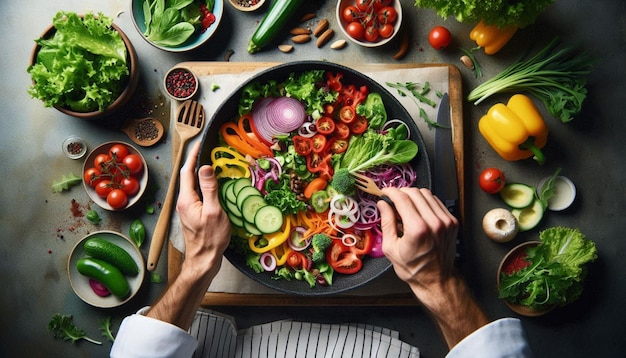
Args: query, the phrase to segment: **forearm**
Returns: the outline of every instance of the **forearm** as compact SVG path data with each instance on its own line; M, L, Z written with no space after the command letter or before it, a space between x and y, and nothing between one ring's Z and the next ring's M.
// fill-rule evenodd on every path
M213 279L219 270L221 260L220 256L213 258L211 263L202 263L201 265L184 262L181 272L175 280L167 289L163 295L153 306L147 314L147 316L176 325L182 329L187 330L190 326L204 296L204 295Z
M449 348L453 347L463 339L481 327L489 323L489 320L473 298L468 288L463 280L455 276L450 276L438 284L427 287L421 287L414 283L410 284L411 287L416 296L430 313L440 329Z

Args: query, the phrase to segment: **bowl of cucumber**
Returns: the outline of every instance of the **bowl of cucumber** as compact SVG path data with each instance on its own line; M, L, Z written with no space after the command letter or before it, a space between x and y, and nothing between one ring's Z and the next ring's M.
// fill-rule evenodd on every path
M368 76L345 66L324 61L298 61L275 66L258 73L243 83L217 108L203 137L197 165L212 164L218 177L221 204L231 221L232 235L231 244L224 254L230 263L250 279L283 293L305 296L320 296L337 294L365 285L391 268L391 263L382 255L380 230L375 198L347 187L337 190L341 185L329 158L344 158L358 149L356 142L368 140L381 143L384 138L396 141L398 153L384 153L384 159L363 172L380 180L387 176L401 179L384 185L432 187L429 160L422 137L413 119L392 93ZM373 115L373 103L378 103L378 116ZM289 90L306 92L284 94ZM354 112L360 104L359 114Z
M70 253L67 265L67 271L70 284L76 295L87 304L101 308L111 308L121 306L133 298L141 287L145 273L145 264L141 253L135 244L128 237L113 231L104 230L91 233L77 242Z

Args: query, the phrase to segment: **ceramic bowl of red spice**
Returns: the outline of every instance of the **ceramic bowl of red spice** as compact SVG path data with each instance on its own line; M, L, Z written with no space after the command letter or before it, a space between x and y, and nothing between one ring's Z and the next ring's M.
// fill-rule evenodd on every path
M197 93L199 89L199 84L197 76L190 70L184 67L174 67L168 71L164 78L164 83L163 81L164 88L168 96L174 100L183 101L193 98Z
M536 246L542 242L538 241L529 241L518 245L509 251L504 257L500 263L497 273L497 288L499 289L502 274L510 274L521 270L532 264L526 260L528 248ZM536 310L526 306L511 303L504 299L504 303L514 312L527 317L534 317L543 315L551 311L555 307L553 306L540 310Z

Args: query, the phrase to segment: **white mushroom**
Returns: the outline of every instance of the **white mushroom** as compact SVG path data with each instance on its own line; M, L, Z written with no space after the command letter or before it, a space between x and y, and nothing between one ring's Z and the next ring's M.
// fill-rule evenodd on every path
M485 233L491 240L498 242L507 242L513 239L518 232L519 228L517 220L509 210L501 208L495 208L486 213L483 219L482 225Z

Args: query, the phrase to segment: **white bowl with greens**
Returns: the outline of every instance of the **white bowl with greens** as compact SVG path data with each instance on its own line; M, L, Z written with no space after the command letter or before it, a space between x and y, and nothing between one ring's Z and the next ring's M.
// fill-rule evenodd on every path
M148 43L155 47L168 52L183 52L195 49L207 42L217 30L223 14L223 0L131 0L131 16L136 29Z

